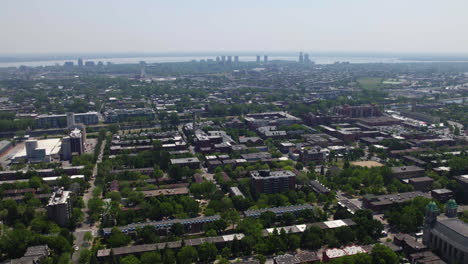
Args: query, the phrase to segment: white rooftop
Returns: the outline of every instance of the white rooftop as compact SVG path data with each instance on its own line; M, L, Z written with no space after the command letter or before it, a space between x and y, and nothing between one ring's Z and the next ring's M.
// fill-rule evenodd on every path
M349 255L353 255L361 253L367 253L362 247L353 245L354 246L349 246L342 249Z
M327 249L325 252L326 255L330 258L336 258L340 257L345 256L347 255L345 251L341 249L335 248L331 249Z
M327 227L332 229L333 228L341 227L343 226L347 226L347 225L344 221L340 220L334 220L332 221L327 221L323 223L327 226Z
M60 154L59 153L61 148L61 139L59 138L53 138L49 139L45 139L39 140L37 142L37 148L40 149L45 149L46 153L47 156ZM15 159L18 158L26 157L26 147L24 147L24 148L15 154L13 158Z

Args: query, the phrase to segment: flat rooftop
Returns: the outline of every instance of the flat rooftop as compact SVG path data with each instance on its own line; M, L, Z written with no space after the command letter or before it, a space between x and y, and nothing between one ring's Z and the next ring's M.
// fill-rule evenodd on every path
M261 215L262 213L270 211L276 214L281 214L289 212L296 212L308 209L313 211L313 206L309 204L305 204L303 205L296 205L280 207L267 208L261 209L257 209L244 211L245 216L248 217L257 217Z
M288 170L268 171L270 170L260 170L258 171L252 171L250 172L251 176L255 179L277 178L282 178L295 177L295 174L292 172Z
M37 148L40 149L45 149L46 153L47 156L59 154L61 149L61 139L59 138L50 138L52 139L47 139L37 140ZM13 158L15 159L17 158L21 158L26 157L26 146L24 146L24 148L15 154Z
M184 158L172 159L170 160L172 164L179 164L194 163L198 163L200 162L198 158L196 157L192 157L190 158Z
M380 167L384 166L384 165L376 161L368 160L370 161L359 161L351 162L351 165L365 167L369 168L376 167Z

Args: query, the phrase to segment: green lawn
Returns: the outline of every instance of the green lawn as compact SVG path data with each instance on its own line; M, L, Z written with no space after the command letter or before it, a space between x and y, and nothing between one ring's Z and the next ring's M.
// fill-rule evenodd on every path
M377 89L380 85L381 84L383 79L382 78L370 77L361 77L363 78L358 78L357 81L360 85L362 89L370 90Z

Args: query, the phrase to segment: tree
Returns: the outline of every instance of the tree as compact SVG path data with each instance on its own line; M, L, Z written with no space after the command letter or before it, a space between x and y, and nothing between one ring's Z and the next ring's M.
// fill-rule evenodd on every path
M148 225L137 229L137 233L138 237L142 240L142 243L147 244L154 243L158 242L159 238L157 235L157 232L154 226L152 226Z
M301 170L305 167L304 166L301 162L297 162L295 166L295 167L297 170Z
M89 213L92 219L92 220L97 221L102 213L103 212L103 208L104 202L101 200L103 199L92 197L88 202L88 207Z
M68 253L65 253L61 254L59 258L58 259L57 264L69 264L71 262L71 258L70 253L66 252Z
M84 240L87 241L91 241L93 238L93 236L91 232L85 232L84 236Z
M238 223L240 219L239 213L235 209L231 209L225 212L221 215L222 219L225 220L228 224L229 225L234 225Z
M209 181L205 181L201 183L193 183L190 187L190 192L194 194L196 198L197 197L201 197L208 198L215 192L217 188L215 184L213 182Z
M264 264L265 263L267 259L266 256L259 254L257 254L256 257L260 263L260 264Z
M141 263L139 259L136 257L132 255L129 255L124 257L120 260L120 264L139 264Z
M157 252L145 252L147 253L143 253L141 257L141 263L144 264L156 264L163 263L161 257L161 255Z
M290 235L288 238L288 246L289 250L295 250L300 247L301 241L301 239L299 235Z
M340 244L345 245L355 240L355 235L352 229L348 226L343 226L345 227L341 227L337 228L334 230L335 236L338 240Z
M259 217L262 222L262 224L263 226L268 228L269 227L277 221L277 219L276 214L270 211L266 211L268 212L263 212Z
M163 258L163 262L166 264L171 264L176 263L176 259L175 255L173 251L169 249L165 249L164 252Z
M78 262L81 264L85 264L89 262L91 255L91 251L88 249L82 249L80 253Z
M211 243L205 242L198 247L198 251L199 257L201 261L211 261L215 259L217 255L217 249L215 245Z
M164 176L164 172L161 169L160 170L158 165L155 165L155 168L153 172L153 178L156 179L157 182L159 182L159 180Z
M381 244L375 244L373 248L371 253L372 261L373 264L396 264L399 262L399 258L397 254L388 247Z
M189 264L197 261L198 257L198 254L195 248L191 246L185 246L178 252L177 257L178 264L179 263L184 264Z
M172 233L176 236L180 236L184 234L184 225L180 223L176 223L172 224L172 225L170 229L171 233Z
M177 113L172 112L169 117L169 122L172 128L176 128L180 121L179 117Z
M111 234L107 241L107 242L111 248L121 247L126 245L131 242L131 238L124 234L117 228L113 228L111 232Z
M323 232L320 228L316 227L311 227L311 228L307 230L302 234L301 243L303 247L311 249L316 249L320 248L323 244Z

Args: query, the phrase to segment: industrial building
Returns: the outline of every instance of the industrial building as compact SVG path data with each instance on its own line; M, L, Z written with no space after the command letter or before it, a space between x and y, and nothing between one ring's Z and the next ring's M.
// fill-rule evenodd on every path
M60 159L60 154L62 142L60 138L50 138L52 139L32 140L27 140L25 143L25 147L20 151L15 154L12 159L14 163L23 161L27 161L31 163L48 162L55 159Z
M291 115L285 112L268 112L268 113L246 114L245 120L250 127L255 128L267 126L274 126L291 125L301 123L301 119Z

